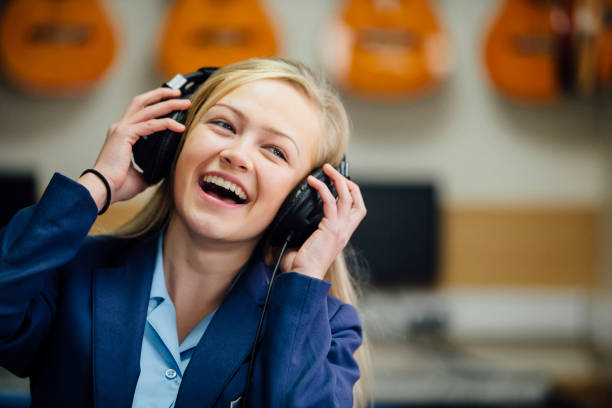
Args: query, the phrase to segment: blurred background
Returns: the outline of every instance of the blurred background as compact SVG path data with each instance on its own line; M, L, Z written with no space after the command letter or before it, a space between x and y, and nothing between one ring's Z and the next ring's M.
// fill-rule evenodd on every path
M16 210L37 200L55 171L74 178L93 164L109 126L119 118L132 97L160 85L178 72L186 73L205 65L220 65L253 55L279 55L294 58L325 72L339 88L354 127L348 155L352 178L361 184L369 214L352 239L363 292L360 309L372 353L371 385L377 407L612 407L612 163L612 2L608 0L224 0L97 0L0 1L0 53L3 75L0 85L0 221L3 226ZM115 204L94 226L93 234L114 228L141 207L150 194L149 190L129 202ZM0 371L0 406L27 401L28 382Z

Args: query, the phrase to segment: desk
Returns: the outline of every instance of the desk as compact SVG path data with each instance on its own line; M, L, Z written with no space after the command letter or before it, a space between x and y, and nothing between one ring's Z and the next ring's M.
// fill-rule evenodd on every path
M579 382L595 381L600 373L599 361L588 345L549 342L529 343L465 343L452 345L448 343L426 344L421 343L372 341L372 349L374 393L376 403L406 406L432 406L447 405L472 406L477 405L538 407L543 405L558 385Z

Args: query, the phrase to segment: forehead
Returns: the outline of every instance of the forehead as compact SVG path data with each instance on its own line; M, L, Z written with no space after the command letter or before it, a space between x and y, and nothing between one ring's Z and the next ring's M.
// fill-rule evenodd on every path
M322 120L320 110L316 104L307 97L305 93L286 81L275 79L261 79L244 84L229 92L218 100L211 108L219 109L218 105L229 105L241 112L250 123L257 126L271 127L294 138L296 142L312 151L317 143L322 131Z
M310 101L305 92L301 90L298 86L293 84L286 80L278 79L260 79L245 83L236 87L219 99L222 100L232 100L236 98L247 97L253 97L262 98L262 101L271 102L276 101L282 97L290 99L294 102L302 104L309 109L317 110L316 106Z

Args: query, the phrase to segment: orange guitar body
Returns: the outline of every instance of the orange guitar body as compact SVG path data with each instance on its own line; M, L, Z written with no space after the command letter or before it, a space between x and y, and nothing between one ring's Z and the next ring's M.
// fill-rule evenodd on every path
M171 8L163 33L159 55L160 66L166 78L179 73L192 72L203 66L222 66L248 58L273 56L277 54L278 46L273 27L258 0L176 0Z
M7 76L22 87L32 92L42 94L74 94L89 90L109 66L115 53L115 39L108 20L96 0L13 0L6 8L0 23L0 60Z
M546 0L505 0L488 34L484 50L484 57L487 69L493 82L498 89L509 96L523 100L539 102L547 102L557 100L562 94L562 81L560 77L562 59L560 55L563 51L563 42L571 30L571 20L562 6L562 1Z
M612 86L612 0L605 0L604 2L603 19L599 44L599 55L598 74L600 81L601 87L608 89Z
M338 15L328 28L323 47L323 64L332 79L348 91L375 98L388 98L393 99L414 96L428 91L440 84L450 71L449 40L430 2L426 0L350 0L341 9Z

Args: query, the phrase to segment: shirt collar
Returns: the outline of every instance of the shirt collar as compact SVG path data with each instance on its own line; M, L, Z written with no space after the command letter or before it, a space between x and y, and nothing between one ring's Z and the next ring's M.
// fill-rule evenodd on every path
M150 295L150 300L157 300L158 304L164 301L169 299L169 294L168 294L165 282L163 260L163 251L162 247L163 241L163 233L160 233L158 239L156 260L152 279L152 283Z
M177 343L180 355L196 347L212 319L215 313L219 309L216 309L203 319L196 326L183 341L179 346L177 339L170 343L171 332L173 337L176 337L176 326L175 317L166 315L162 317L152 315L153 311L164 302L168 302L170 308L161 312L166 313L170 310L175 314L173 303L168 293L165 282L163 259L163 231L158 237L156 258L152 280L148 312L148 321L153 325L165 344L172 344ZM249 260L241 269L231 284L230 291L234 286L248 266L251 260ZM178 358L176 351L173 355L178 364L183 360Z

